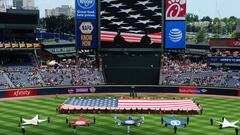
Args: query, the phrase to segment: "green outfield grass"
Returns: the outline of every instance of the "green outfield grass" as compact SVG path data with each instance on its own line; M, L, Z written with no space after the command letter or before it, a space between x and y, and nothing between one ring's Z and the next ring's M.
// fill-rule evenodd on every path
M49 124L46 122L39 126L26 126L26 135L73 135L73 130L66 125L65 122L66 115L62 114L57 114L55 110L58 105L62 103L68 97L59 97L58 99L52 98L46 98L24 99L20 100L0 101L0 135L20 135L22 130L18 127L19 117L21 114L25 118L31 118L39 113L41 118L47 118L49 115L51 118L51 123ZM180 135L235 135L235 131L232 128L220 130L217 124L211 127L210 125L209 118L213 118L215 122L215 120L220 120L224 116L231 121L235 121L240 119L240 104L239 99L216 98L204 97L192 97L203 106L204 110L203 115L198 115L190 116L190 125L186 128L179 128L177 134ZM120 126L114 126L114 122L113 118L114 114L101 114L96 116L97 120L97 124L91 124L90 127L77 127L77 135L126 135L127 133L126 127ZM161 123L161 115L152 115L144 114L145 120L144 124L139 127L132 127L130 135L173 135L173 129L164 127ZM84 114L84 119L92 119L93 114ZM78 119L79 113L74 115L70 115L71 119ZM126 114L124 115L119 115L119 119L126 119L128 115ZM172 115L163 115L171 119ZM142 116L141 115L135 114L134 117ZM187 116L177 116L179 118L183 118ZM164 97L162 96L153 96L156 97ZM240 126L240 122L238 125Z

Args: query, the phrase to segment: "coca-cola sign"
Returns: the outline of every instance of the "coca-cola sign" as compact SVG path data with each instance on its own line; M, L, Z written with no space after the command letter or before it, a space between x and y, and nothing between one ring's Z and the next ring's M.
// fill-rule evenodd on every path
M229 40L228 45L231 46L240 47L240 41L238 40Z
M186 20L186 0L166 0L166 20Z
M31 90L33 89L29 90L31 89L27 89L25 90L10 90L6 92L7 97L22 97L29 96L33 96L37 95L37 90Z

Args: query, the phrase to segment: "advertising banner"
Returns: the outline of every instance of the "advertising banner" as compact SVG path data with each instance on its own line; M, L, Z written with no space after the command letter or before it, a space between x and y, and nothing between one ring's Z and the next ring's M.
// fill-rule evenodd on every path
M166 21L166 25L165 38L165 48L168 49L184 49L185 47L186 30L186 22L184 21Z
M189 86L181 86L183 87L179 87L179 93L186 94L207 94L209 90L204 88L200 88Z
M237 96L240 96L240 89L238 90L237 91Z
M86 93L91 93L89 92L94 93L95 92L95 88L83 87L79 87L81 88L69 88L68 90L68 94L73 94Z
M240 63L240 58L234 58L220 57L209 57L208 60L209 63Z
M98 44L97 39L98 39L97 36L97 25L96 21L93 20L89 21L85 20L87 21L78 20L77 23L77 33L76 37L77 43L77 48L96 48L97 46L97 42Z
M0 98L5 98L6 96L6 92L4 91L0 91Z
M97 1L95 0L76 0L76 19L79 20L96 20L97 16Z
M5 0L0 0L0 12L6 12L6 7Z
M228 47L226 46L235 47L239 48L240 46L240 40L234 39L228 39L225 38L221 39L210 39L209 44L211 46L223 46Z
M197 92L197 88L195 87L190 87L186 86L186 88L184 85L183 87L179 87L179 93L184 94L196 94Z
M240 47L240 41L239 40L231 39L233 40L228 40L228 46L239 47Z
M18 90L12 90L6 91L6 97L21 97L32 96L36 96L38 91L35 89L28 89L24 90L20 89Z
M166 0L166 9L165 7L166 11L165 12L166 16L166 20L186 20L186 0Z

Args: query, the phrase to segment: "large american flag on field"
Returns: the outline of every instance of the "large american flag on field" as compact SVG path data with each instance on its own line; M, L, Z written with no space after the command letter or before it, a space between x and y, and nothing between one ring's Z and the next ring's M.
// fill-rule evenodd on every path
M200 110L198 106L190 99L141 99L135 98L137 99L127 98L79 98L71 98L66 100L62 106L62 109L66 110L68 109L72 110L75 109L106 109L106 108L111 110L120 109L120 110L127 109L125 110L134 109L144 109L159 110L159 109L168 111L173 110L193 110L198 111Z
M121 34L127 42L140 42L141 39L144 34L144 33L148 32L152 42L157 43L161 43L162 17L162 4L160 0L101 0L101 13L100 11L101 19L101 41L110 42L112 42L114 37L116 36L118 30L122 32L122 34Z

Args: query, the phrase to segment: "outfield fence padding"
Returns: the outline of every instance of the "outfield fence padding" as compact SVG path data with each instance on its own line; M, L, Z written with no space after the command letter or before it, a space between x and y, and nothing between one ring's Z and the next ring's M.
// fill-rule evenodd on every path
M208 95L231 96L240 96L240 89L232 88L227 88L207 87L203 87L183 86L177 86L173 87L167 86L134 86L130 85L126 86L111 86L105 85L107 86L79 86L59 87L53 87L33 88L9 89L0 91L0 98L22 97L31 96L53 95L57 94L61 95L62 94L71 94L92 93L128 93L132 91L139 93L169 93L190 94L197 95L201 94Z

